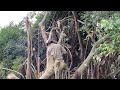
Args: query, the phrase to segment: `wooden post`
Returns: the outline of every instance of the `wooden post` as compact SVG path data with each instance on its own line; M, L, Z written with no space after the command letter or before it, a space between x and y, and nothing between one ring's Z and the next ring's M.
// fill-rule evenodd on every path
M28 52L27 65L26 75L26 79L31 79L31 68L32 54L32 39L31 26L31 21L30 23L27 16L26 20L26 24L27 32L27 39L28 45L27 43L28 47Z

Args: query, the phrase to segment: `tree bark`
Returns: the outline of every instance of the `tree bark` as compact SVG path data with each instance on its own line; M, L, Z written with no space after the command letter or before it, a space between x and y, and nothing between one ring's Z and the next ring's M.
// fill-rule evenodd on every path
M39 54L40 46L39 42L40 38L40 30L38 30L38 52L36 66L37 64L37 78L39 78L40 72L40 64L41 60Z
M42 35L45 45L46 45L47 37L45 29L45 20L48 14L47 10L42 20L39 24L39 27L41 31Z
M78 26L76 16L74 11L72 11L73 16L75 21L75 30L77 34L79 42L80 47L79 45L81 51L80 56L81 61L85 60L84 59L84 52L82 39L79 33L78 32Z
M75 78L80 77L80 74L81 76L91 61L93 59L91 59L96 52L95 50L97 46L98 48L98 44L99 45L109 37L109 35L106 35L100 39L94 44L90 53L83 63L82 64L76 71L73 75L72 78L73 79L77 79Z
M64 31L62 31L59 38L58 43L59 44L63 44L63 40L65 36L66 38L66 33L65 35Z
M32 37L31 28L31 24L28 19L28 18L27 16L26 20L27 34L28 39L27 37L28 45L28 53L27 66L26 75L26 79L31 79L31 68L32 54Z

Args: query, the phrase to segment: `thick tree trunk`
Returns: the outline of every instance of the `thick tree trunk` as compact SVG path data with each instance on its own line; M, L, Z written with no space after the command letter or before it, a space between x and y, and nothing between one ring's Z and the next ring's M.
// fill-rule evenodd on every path
M58 65L54 63L57 61L57 56L59 59L58 61L61 60L59 61L64 60L58 57L64 57L62 55L64 51L65 50L61 49L64 47L61 46L56 48L54 47L59 46L59 44L60 44L64 43L62 42L64 37L66 36L64 32L62 31L59 38L58 43L56 46L53 45L52 44L53 48L54 49L49 49L51 48L47 47L47 51L48 49L50 54L47 54L47 67L44 74L39 78L42 79L48 79L51 75L55 74L56 70L56 67L54 66ZM47 15L48 12L47 11L43 19L39 25L39 26L41 30L42 35L45 43L46 45L47 38L45 30L45 19ZM62 71L62 69L66 66L61 63L63 62L60 62L60 65L58 69L57 67L58 71ZM49 39L53 38L52 35L53 33L51 29L48 40L49 42ZM54 60L51 55L51 53L54 57ZM63 63L65 64L64 61ZM58 26L57 28L59 28ZM63 47L61 48L59 47Z
M95 50L97 46L98 48L98 44L99 45L109 37L109 35L106 35L100 39L94 44L90 53L83 63L82 64L76 71L73 75L72 78L72 79L76 79L76 78L81 76L79 75L83 75L83 73L91 61L93 59L91 59L96 52Z
M32 37L31 28L31 24L28 19L28 18L27 16L26 20L27 34L28 39L27 37L28 41L27 39L28 43L28 52L27 65L26 75L26 79L31 79L31 68L32 54Z

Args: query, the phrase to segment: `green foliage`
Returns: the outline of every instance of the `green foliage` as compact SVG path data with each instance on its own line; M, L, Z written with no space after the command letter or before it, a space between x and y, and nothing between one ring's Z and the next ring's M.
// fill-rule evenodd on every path
M110 54L114 52L120 52L120 47L119 49L120 45L120 12L116 12L118 13L113 13L108 19L102 18L100 22L100 24L102 27L103 29L104 27L103 32L110 35L110 39L109 39L102 44L99 48L99 51L101 55L106 55Z
M80 20L84 22L85 24L81 26L80 31L85 31L89 33L90 30L94 30L92 28L94 27L96 30L98 38L99 39L105 35L108 34L110 35L110 38L106 40L103 44L99 45L101 46L97 48L97 54L101 55L100 56L104 55L108 55L114 52L120 52L120 48L119 50L120 44L120 12L116 11L86 11L84 12L79 12L78 14L80 18Z
M6 77L6 73L5 70L0 70L0 79L6 79L5 75Z
M0 35L0 62L2 62L4 66L4 67L9 68L11 68L12 64L12 62L16 57L17 56L24 56L25 52L25 45L24 47L26 40L26 36L24 36L23 31L21 29L20 30L18 26L13 24L14 23L9 23L11 24L3 28L1 28Z
M116 12L114 11L84 11L86 12L82 12L82 15L80 11L80 13L77 13L81 15L80 18L85 24L83 25L82 26L80 30L83 31L89 31L91 27L96 27L98 22L103 18L108 18L114 13Z
M44 15L45 14L41 13L39 14L35 17L36 19L36 21L33 27L34 29L39 28L38 24L40 23L44 16Z
M24 59L21 55L20 57L17 56L13 61L12 69L17 71L19 68L20 63L21 64Z

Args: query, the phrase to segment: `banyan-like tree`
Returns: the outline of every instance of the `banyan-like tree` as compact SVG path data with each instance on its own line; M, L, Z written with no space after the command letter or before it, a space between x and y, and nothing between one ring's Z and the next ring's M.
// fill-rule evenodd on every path
M119 59L120 35L120 26L119 28L120 20L120 12L116 11L42 11L42 12L36 15L36 20L34 24L33 24L28 20L32 17L34 17L35 12L31 13L26 20L26 24L27 30L26 34L27 36L25 47L26 45L26 52L24 52L26 56L22 56L26 58L22 64L21 65L18 71L19 72L27 78L25 79L39 79L40 77L49 79L56 79L56 74L54 73L52 74L48 73L46 74L50 77L42 77L44 74L46 70L46 65L48 64L47 51L48 47L47 45L49 41L52 41L52 43L59 44L66 50L67 54L63 55L64 62L67 66L68 69L64 71L63 69L62 73L62 77L58 79L65 79L63 78L70 79L108 79L113 78L111 79L119 78Z

